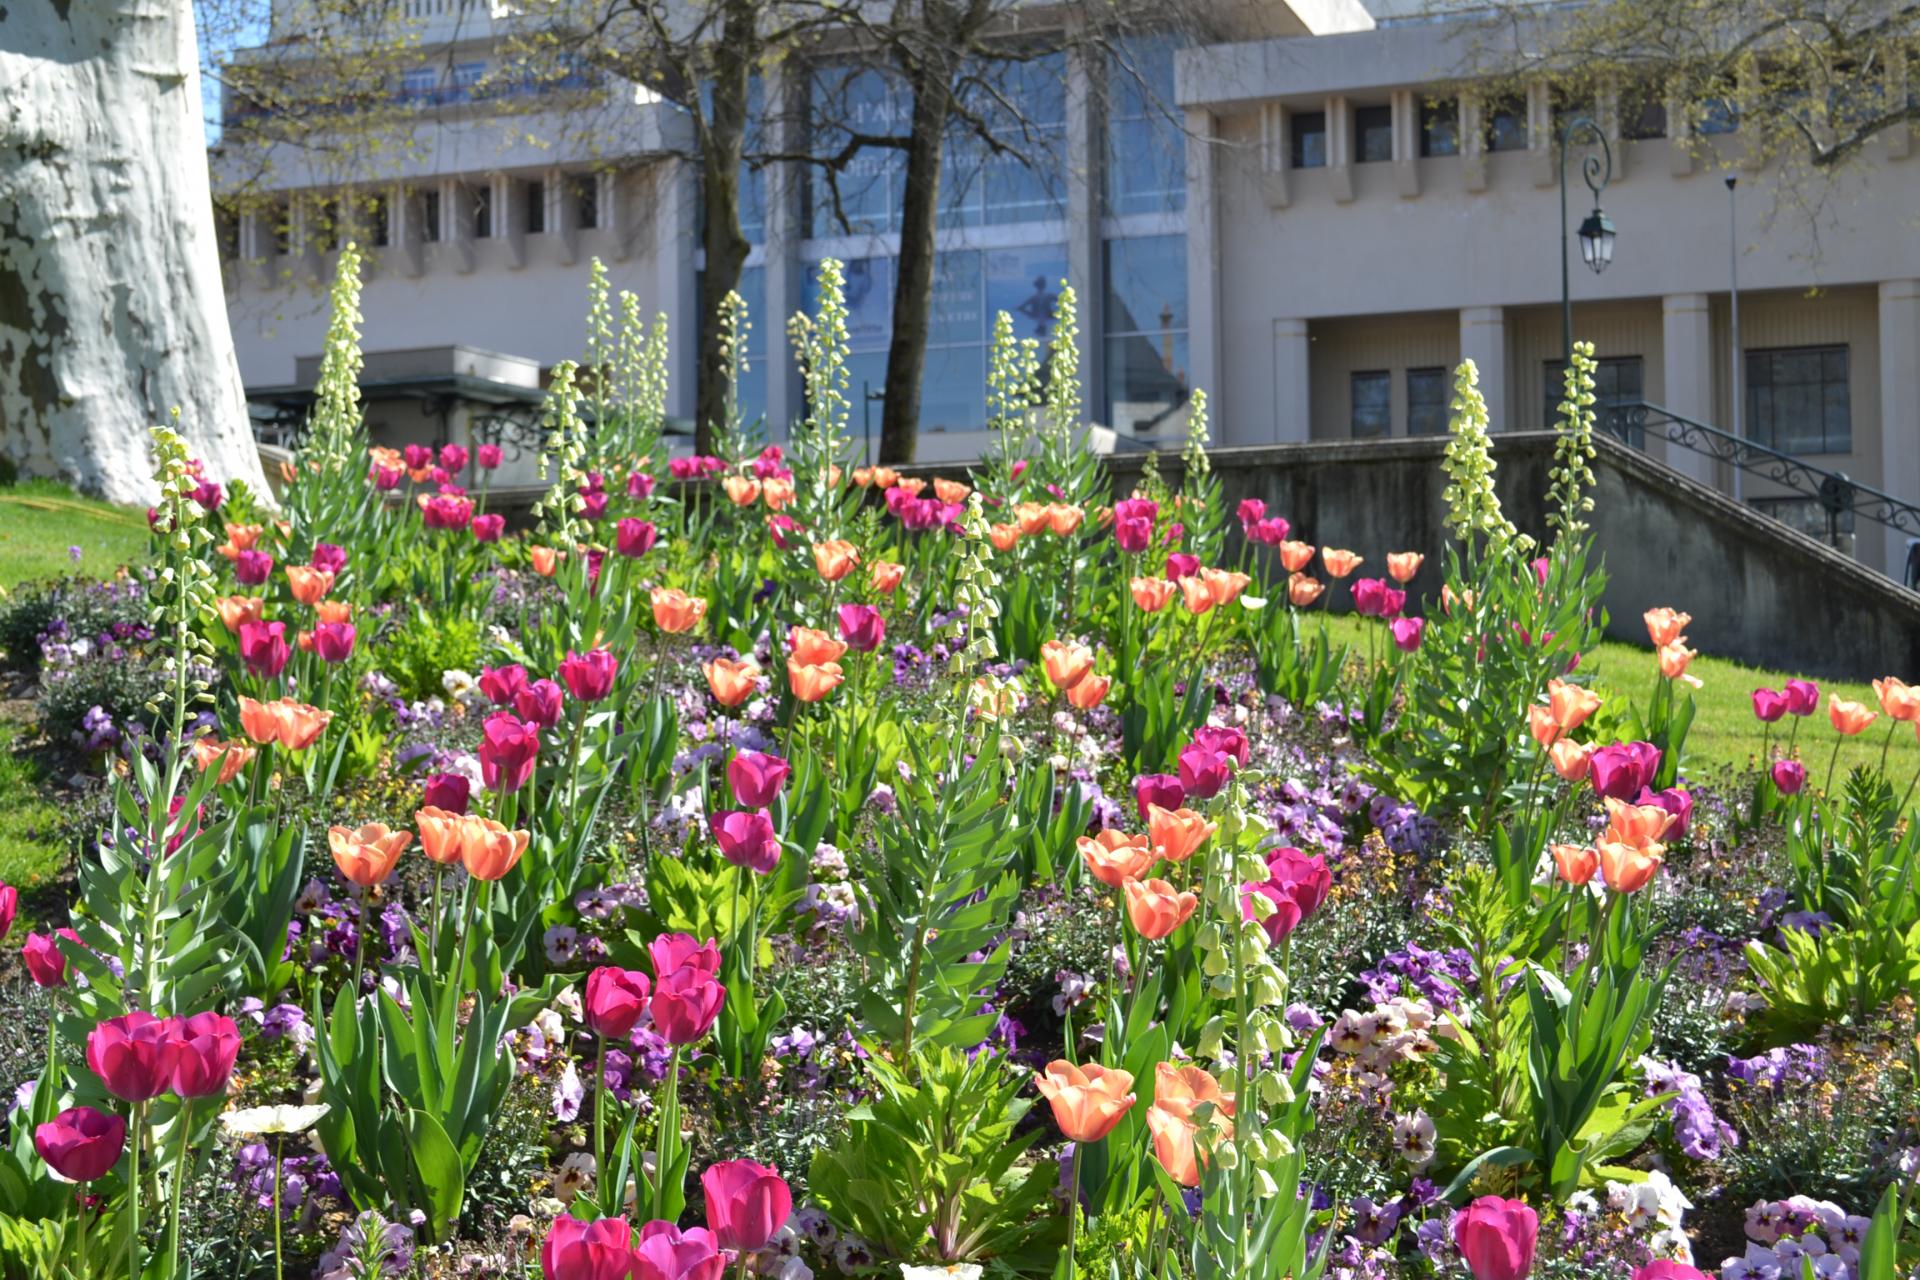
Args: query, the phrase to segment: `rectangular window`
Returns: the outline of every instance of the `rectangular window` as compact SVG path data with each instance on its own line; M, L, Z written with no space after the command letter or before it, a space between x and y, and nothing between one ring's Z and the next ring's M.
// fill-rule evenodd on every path
M367 199L364 209L368 238L374 247L385 247L391 243L391 232L388 205L385 195L375 195Z
M267 206L260 215L267 227L275 255L284 256L290 253L291 244L289 208L283 203L275 203Z
M232 207L216 202L215 207L217 240L220 258L225 262L240 258L240 215Z
M1747 426L1754 439L1780 451L1796 454L1842 454L1851 452L1849 349L1845 346L1746 351Z
M493 190L490 182L467 188L472 202L472 215L473 237L477 239L490 239L493 235Z
M1450 404L1448 371L1444 366L1406 370L1406 385L1408 412L1408 434L1412 436L1445 434L1449 429Z
M419 239L424 242L438 242L441 238L441 194L437 189L420 192L418 204Z
M427 101L433 98L438 85L438 70L433 67L421 67L406 70L402 74L400 96L405 101Z
M462 101L477 95L477 87L484 77L487 65L483 62L469 62L455 65L451 70L450 85L445 97L450 101Z
M547 230L546 219L546 184L540 180L529 180L520 185L525 232L531 235L545 234Z
M1487 109L1487 151L1492 152L1526 151L1529 145L1527 104L1523 97L1509 96L1490 102Z
M1182 42L1170 34L1122 39L1108 63L1105 76L1106 110L1104 185L1106 212L1109 216L1177 212L1185 207L1186 138L1183 123L1166 105L1174 102L1174 57Z
M1384 162L1393 160L1393 111L1390 105L1361 106L1355 109L1355 161L1361 163Z
M1290 138L1290 163L1292 168L1301 169L1325 167L1327 163L1327 133L1326 114L1322 112L1298 112L1291 115L1289 124Z
M308 239L311 247L323 253L332 252L338 248L339 238L339 206L337 201L330 199L308 206Z
M569 189L575 212L575 226L580 229L596 229L599 225L599 209L598 180L596 175L573 176L569 181Z
M1643 358L1636 356L1599 358L1594 376L1596 403L1594 407L1597 426L1605 427L1610 409L1644 401ZM1558 360L1543 362L1544 392L1544 426L1549 429L1557 425L1560 404L1565 394L1563 366Z
M1106 288L1102 317L1105 336L1105 421L1130 437L1169 437L1183 432L1189 391L1187 255L1184 235L1106 240L1104 250Z
M1441 157L1458 155L1460 146L1459 123L1459 104L1457 99L1448 99L1422 102L1420 110L1421 155L1427 157Z
M1351 436L1355 439L1379 438L1391 436L1391 374L1387 371L1354 372L1350 376L1351 398Z
M1658 84L1638 83L1622 89L1619 99L1619 114L1621 135L1628 140L1650 140L1664 138L1667 134L1667 112L1663 89Z
M1740 110L1736 85L1730 80L1725 80L1711 87L1695 104L1695 131L1702 135L1717 135L1737 132L1740 126Z

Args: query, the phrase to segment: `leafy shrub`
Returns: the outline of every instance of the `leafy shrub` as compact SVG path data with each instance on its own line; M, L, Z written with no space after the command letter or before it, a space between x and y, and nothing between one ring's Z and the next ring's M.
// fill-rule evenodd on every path
M44 671L40 707L43 731L53 742L90 752L119 746L130 733L137 735L156 722L148 704L160 706L160 724L167 721L171 687L159 665L124 655L118 658L107 653L91 655L68 666Z
M151 636L146 624L149 607L143 583L132 579L110 582L70 578L25 586L11 598L0 600L0 660L13 669L31 673L40 670L42 659L41 637L70 643L82 639L97 643L103 635L123 644L142 643Z
M379 666L408 700L422 700L444 694L443 675L448 670L475 671L482 653L480 626L473 618L454 616L436 617L419 612L379 638Z

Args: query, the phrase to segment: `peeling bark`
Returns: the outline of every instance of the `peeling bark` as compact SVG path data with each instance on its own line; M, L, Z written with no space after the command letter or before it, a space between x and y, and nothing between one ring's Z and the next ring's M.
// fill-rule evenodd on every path
M51 0L11 0L0 28L0 450L26 474L53 476L115 501L139 503L151 498L147 430L179 408L183 432L213 479L243 479L264 492L225 308L200 110L200 83L190 0L94 0L79 6Z

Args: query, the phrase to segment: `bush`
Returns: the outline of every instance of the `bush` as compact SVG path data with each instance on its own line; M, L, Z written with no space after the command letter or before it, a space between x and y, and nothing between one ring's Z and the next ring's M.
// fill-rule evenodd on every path
M142 645L152 637L147 624L148 606L144 583L136 579L103 582L76 578L27 585L10 599L0 600L0 660L13 669L29 673L38 672L42 662L42 641L71 644L82 639L98 644L103 636L121 645Z
M481 656L481 630L476 620L460 617L435 617L418 612L379 638L380 668L398 686L399 694L410 701L444 695L443 674L450 670L475 671Z

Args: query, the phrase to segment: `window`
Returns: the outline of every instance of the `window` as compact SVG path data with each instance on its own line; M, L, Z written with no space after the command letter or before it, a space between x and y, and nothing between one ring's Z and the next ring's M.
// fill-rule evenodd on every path
M489 182L467 188L471 202L473 237L477 239L487 239L493 237L493 190Z
M1350 376L1351 398L1351 435L1355 440L1391 436L1391 374L1387 371L1354 372Z
M240 217L237 211L230 206L215 201L216 233L219 256L224 262L240 258Z
M960 99L968 114L986 120L998 136L1014 141L1020 154L990 155L975 131L957 121L950 131L942 177L942 225L997 225L1054 220L1064 216L1066 193L1066 54L1049 53L1027 62L1009 62L982 67L980 83L967 82Z
M460 101L477 95L476 88L484 77L487 65L483 62L469 62L455 65L452 69L449 90L445 96L450 101Z
M1106 67L1107 96L1104 179L1106 212L1110 217L1184 210L1186 197L1185 168L1186 154L1184 125L1169 105L1174 102L1174 56L1181 43L1172 35L1124 38Z
M1355 161L1362 163L1391 161L1393 157L1393 111L1389 104L1355 108Z
M1786 453L1835 454L1851 452L1849 354L1846 346L1831 346L1746 352L1747 427L1755 440Z
M265 207L259 216L267 227L275 255L284 256L289 254L291 245L289 208L283 203L274 203Z
M375 195L368 198L365 207L365 217L369 242L376 247L385 247L391 243L390 221L387 200L384 195Z
M1643 358L1636 356L1600 358L1594 376L1596 426L1606 426L1609 409L1643 401ZM1544 389L1544 424L1548 429L1557 425L1560 404L1565 394L1564 367L1557 359L1543 363Z
M309 206L308 243L311 248L323 253L332 252L338 248L339 238L339 205L336 200L328 199Z
M1446 367L1430 367L1406 370L1406 385L1408 412L1408 434L1412 436L1446 434L1450 426L1449 376Z
M1621 136L1629 140L1648 140L1664 138L1667 133L1667 111L1662 89L1659 85L1642 82L1621 89L1618 106Z
M575 226L580 229L596 229L599 225L598 178L591 174L572 177L568 182L568 191L574 207Z
M1325 167L1327 163L1327 139L1326 114L1322 112L1298 112L1291 115L1289 124L1290 138L1290 164L1292 168L1301 169Z
M1449 98L1443 100L1422 102L1420 110L1421 155L1427 157L1457 156L1459 150L1459 105L1457 99Z
M1176 235L1107 240L1104 247L1106 290L1103 306L1106 363L1104 397L1106 422L1116 430L1137 437L1168 437L1183 432L1189 388L1186 237Z
M538 179L521 183L521 196L525 233L533 235L543 234L547 231L546 218L546 184Z
M424 242L438 242L441 237L441 194L437 189L420 192L418 207L419 239Z
M421 67L407 70L402 73L400 96L404 101L426 101L434 97L438 86L438 73L435 67Z
M864 147L856 152L834 182L834 176L825 166L812 166L807 188L808 224L812 237L827 237L845 234L881 234L898 229L905 178L904 152L892 147ZM910 95L896 77L875 69L835 65L818 68L810 80L810 127L816 153L830 155L841 149L854 131L881 136L905 136L910 122Z
M1528 112L1524 98L1512 96L1489 102L1487 112L1487 151L1492 152L1525 151L1529 146Z
M1740 108L1734 83L1730 80L1724 80L1707 90L1695 104L1696 130L1701 135L1717 135L1737 132L1740 126Z

